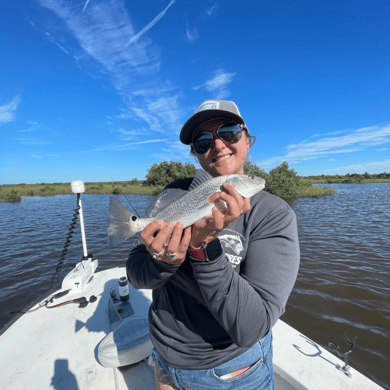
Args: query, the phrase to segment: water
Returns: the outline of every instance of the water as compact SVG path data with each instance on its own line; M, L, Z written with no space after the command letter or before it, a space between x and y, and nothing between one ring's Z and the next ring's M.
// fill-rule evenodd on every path
M306 335L325 348L330 340L336 342L344 353L350 348L344 337L344 329L348 328L348 336L351 341L357 335L357 346L349 357L349 364L386 389L390 389L390 268L390 183L374 184L345 184L333 185L337 191L335 195L319 198L301 198L290 202L297 215L301 250L301 265L297 281L282 319L287 323ZM60 258L76 204L76 195L63 195L52 197L36 197L25 199L18 203L0 203L0 327L13 316L8 313L22 308L36 298L48 291L55 268ZM125 265L129 251L136 241L135 237L116 248L107 248L106 221L109 195L94 195L82 194L88 250L98 258L100 270ZM59 280L81 259L82 251L80 228L77 223ZM141 215L153 200L153 196L127 195ZM119 199L126 204L124 197L119 195Z
M390 210L390 182L376 184L345 184L333 185L337 191L335 195L319 198L301 198L293 201L292 206L297 215L301 253L301 265L297 281L289 300L286 312L282 319L324 347L332 340L338 344L342 352L348 351L350 347L344 336L344 329L348 329L348 336L351 341L357 335L357 346L349 357L349 364L383 387L390 390Z

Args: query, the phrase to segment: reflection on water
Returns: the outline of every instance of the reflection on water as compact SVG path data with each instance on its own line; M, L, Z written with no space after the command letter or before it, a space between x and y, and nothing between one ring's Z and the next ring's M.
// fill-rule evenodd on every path
M390 302L390 183L375 184L344 184L332 185L338 190L335 195L319 198L304 198L293 200L291 204L297 215L301 248L301 264L297 282L288 303L286 312L282 318L286 322L326 348L330 340L336 341L343 352L350 348L344 338L344 328L348 329L349 338L357 337L357 345L349 358L350 364L383 387L390 388ZM0 203L1 256L0 269L0 327L11 318L8 312L20 309L49 289L52 275L59 260L77 203L75 195L64 195L47 198L39 197L28 198L18 203ZM100 270L124 265L130 249L138 239L134 237L116 248L107 248L106 218L110 196L82 194L88 250L98 258ZM80 229L78 222L61 273L62 278L81 258L82 250ZM153 200L153 196L126 195L142 215ZM126 199L119 194L118 199L127 204Z

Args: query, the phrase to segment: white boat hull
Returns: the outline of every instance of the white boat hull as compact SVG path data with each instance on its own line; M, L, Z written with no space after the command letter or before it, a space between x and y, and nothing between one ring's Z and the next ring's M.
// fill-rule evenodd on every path
M52 309L43 308L24 315L9 327L0 337L0 388L10 390L27 389L31 390L54 389L79 390L114 389L155 390L153 369L145 361L120 368L106 368L99 363L97 354L99 343L110 331L110 325L107 314L109 293L113 289L118 292L118 279L125 275L125 268L116 268L95 273L93 280L82 291L67 295L53 302L53 304L84 296L88 299L93 295L98 298L96 302L90 304L85 308L80 308L74 303ZM336 367L342 367L344 362L283 322L279 320L273 329L274 371L277 390L291 389L374 390L382 388L352 368L352 378L348 377ZM150 289L138 291L130 286L130 301L136 316L147 316L152 296Z

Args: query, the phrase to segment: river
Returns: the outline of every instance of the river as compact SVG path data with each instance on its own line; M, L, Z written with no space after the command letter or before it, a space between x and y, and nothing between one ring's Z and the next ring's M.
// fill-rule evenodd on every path
M349 350L349 344L345 341L344 329L348 330L348 338L358 337L356 347L349 356L349 364L386 389L390 388L390 183L372 184L334 184L337 194L320 198L299 198L289 202L297 214L301 254L301 263L297 281L289 300L283 320L328 350L328 342L332 340L338 344L342 352ZM0 327L12 317L9 313L21 309L33 300L48 291L55 268L60 258L68 232L74 210L77 206L75 195L61 195L52 197L30 197L16 203L0 203ZM107 248L106 219L109 195L82 194L88 251L99 259L99 270L124 265L130 248L136 243L135 237L115 248ZM82 258L82 249L80 229L78 221L61 272L62 277ZM139 195L126 195L141 215L155 197ZM123 195L116 195L123 203L127 203Z

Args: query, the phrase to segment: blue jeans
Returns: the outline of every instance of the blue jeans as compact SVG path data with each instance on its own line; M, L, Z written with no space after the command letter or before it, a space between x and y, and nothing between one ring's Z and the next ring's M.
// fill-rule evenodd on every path
M274 382L272 358L272 332L270 331L267 335L247 351L235 358L214 368L206 370L187 370L170 368L154 348L149 359L149 364L152 364L156 360L159 366L167 372L175 386L182 390L226 390L230 389L239 390L274 390ZM225 379L225 375L246 367L250 367L248 370L237 376Z

